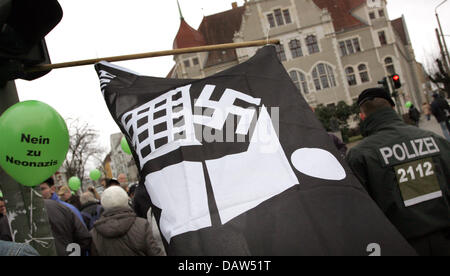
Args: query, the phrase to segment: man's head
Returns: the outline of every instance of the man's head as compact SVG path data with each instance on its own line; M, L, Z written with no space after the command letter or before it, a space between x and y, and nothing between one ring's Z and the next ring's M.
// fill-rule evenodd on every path
M388 107L392 108L396 106L394 102L389 94L389 92L382 88L371 88L363 91L359 96L357 102L360 108L361 112L361 117L363 120L376 111L382 108Z
M42 183L40 185L41 195L42 195L44 199L49 199L53 196L51 195L56 192L56 187L54 186L54 182L53 178L50 177Z
M70 188L67 186L63 186L59 189L58 193L58 197L59 196L61 200L65 201L69 200L72 195Z
M127 184L128 180L127 182L127 176L125 174L121 173L120 175L119 173L117 180L118 180L120 184Z
M101 200L101 204L104 208L106 210L113 208L122 207L129 207L128 203L129 199L127 193L119 186L112 186L108 188L102 193Z
M6 215L6 209L4 199L3 197L0 197L0 214L2 215Z

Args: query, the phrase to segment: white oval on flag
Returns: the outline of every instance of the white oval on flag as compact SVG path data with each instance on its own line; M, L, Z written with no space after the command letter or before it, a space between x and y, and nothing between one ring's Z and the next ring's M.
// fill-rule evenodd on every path
M306 175L317 178L329 180L341 180L346 178L346 173L344 169L338 160L329 152L322 149L314 148L304 148L296 150L292 155L291 160L294 166L298 171Z

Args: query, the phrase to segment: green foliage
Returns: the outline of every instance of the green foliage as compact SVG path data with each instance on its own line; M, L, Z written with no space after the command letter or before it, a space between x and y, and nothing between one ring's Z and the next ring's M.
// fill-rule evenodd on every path
M315 113L318 118L321 122L327 131L336 131L348 129L348 119L352 117L354 118L358 118L359 111L359 107L356 103L350 106L343 101L341 101L335 106L326 106L320 105L315 109Z

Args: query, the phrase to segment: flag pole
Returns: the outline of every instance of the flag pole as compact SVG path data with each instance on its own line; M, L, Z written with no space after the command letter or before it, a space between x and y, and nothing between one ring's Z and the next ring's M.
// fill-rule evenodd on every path
M271 44L279 44L280 42L277 38L272 40L261 40L245 42L233 43L220 44L196 47L184 48L170 50L151 52L118 56L100 58L83 60L60 63L39 65L25 69L27 73L45 71L55 69L87 65L94 64L101 61L115 62L129 60L165 56L174 55L190 53L202 52L231 49L248 47L257 46L261 46Z

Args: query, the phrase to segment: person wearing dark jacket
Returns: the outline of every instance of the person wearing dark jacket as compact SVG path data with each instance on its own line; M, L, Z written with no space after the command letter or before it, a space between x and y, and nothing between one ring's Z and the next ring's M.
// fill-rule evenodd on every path
M415 126L419 126L420 117L421 115L417 108L412 104L409 108L408 115L411 120L414 124Z
M44 199L44 202L48 216L51 229L55 242L56 249L59 256L67 256L70 252L66 251L68 245L72 243L78 244L80 246L82 255L83 257L90 249L92 240L90 234L87 229L73 212L66 206L53 200L48 199Z
M450 213L449 204L450 196L449 191L450 185L450 143L440 136L407 124L399 117L393 108L395 105L388 92L380 88L374 88L363 91L358 99L363 121L361 128L364 140L348 152L347 160L352 170L370 195L391 222L416 250L421 255L450 255Z
M11 230L10 232L9 222L6 216L6 212L5 203L3 197L0 197L0 240L7 241L12 241Z
M332 139L333 143L339 151L342 157L345 158L347 151L348 150L346 145L335 135L331 133L328 133L328 136Z
M162 252L157 245L155 240L152 234L152 230L147 220L142 218L138 218L128 204L128 194L119 186L111 186L102 193L101 200L101 204L105 210L99 220L95 222L94 227L91 231L93 240L92 255L107 256L161 256Z
M89 231L92 229L94 224L98 219L103 211L103 209L99 202L96 200L94 195L90 192L86 192L82 194L81 194L80 198L81 206L81 213L83 217L83 219Z
M433 94L433 98L434 98L431 104L431 111L440 125L444 135L449 142L450 140L450 123L449 121L450 107L447 101L439 96L438 94Z

